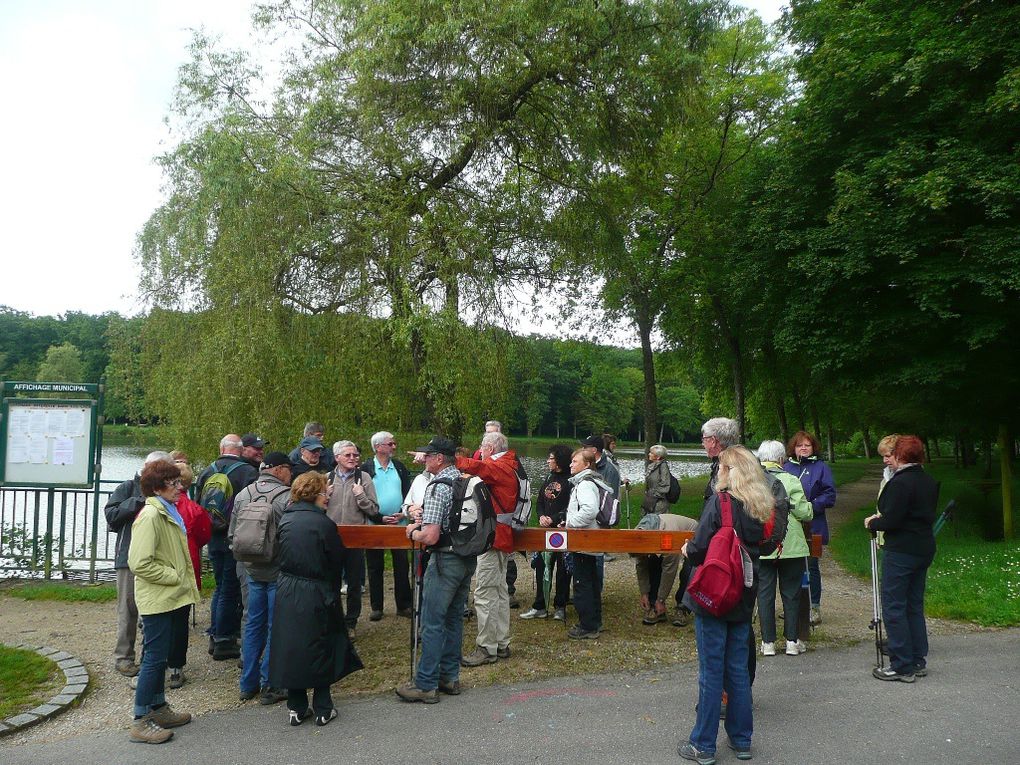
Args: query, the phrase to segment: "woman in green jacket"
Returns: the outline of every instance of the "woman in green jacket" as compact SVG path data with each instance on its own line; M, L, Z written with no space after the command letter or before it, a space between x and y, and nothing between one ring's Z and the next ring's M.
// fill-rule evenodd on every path
M170 728L187 724L191 719L190 713L176 713L165 701L165 673L169 651L177 632L187 629L188 608L200 600L187 541L185 524L175 505L181 490L180 469L169 461L159 460L145 465L140 477L141 489L146 501L133 524L131 544L128 555L128 565L135 577L135 600L143 623L144 651L135 694L134 719L129 738L134 742L157 744L166 742L174 735Z
M760 445L757 455L764 469L782 483L789 496L789 513L791 517L782 545L782 549L760 559L758 602L759 619L762 633L762 655L775 656L776 627L775 610L775 596L777 580L783 604L787 655L795 656L806 651L806 645L797 636L799 603L809 548L802 523L812 521L813 509L798 478L782 470L782 462L786 456L785 446L780 441L765 441Z

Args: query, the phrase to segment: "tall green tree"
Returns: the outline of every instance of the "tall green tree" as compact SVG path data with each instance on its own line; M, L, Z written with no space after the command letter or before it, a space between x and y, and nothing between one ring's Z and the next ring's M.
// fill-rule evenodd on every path
M81 359L81 355L78 349L70 343L64 343L58 346L51 346L46 352L45 358L39 366L36 379L41 381L58 382L83 382L85 373L85 367Z

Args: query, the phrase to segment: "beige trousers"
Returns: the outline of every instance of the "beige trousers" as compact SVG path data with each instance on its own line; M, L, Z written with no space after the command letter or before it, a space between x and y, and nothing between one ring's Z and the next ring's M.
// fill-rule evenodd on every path
M134 574L127 568L120 568L116 570L117 602L117 613L118 621L115 654L115 660L135 660L135 646L139 617L135 600L134 585Z
M474 606L478 622L478 635L475 643L491 654L495 654L498 649L506 649L510 643L510 610L508 589L506 579L508 554L494 549L479 556L477 560Z

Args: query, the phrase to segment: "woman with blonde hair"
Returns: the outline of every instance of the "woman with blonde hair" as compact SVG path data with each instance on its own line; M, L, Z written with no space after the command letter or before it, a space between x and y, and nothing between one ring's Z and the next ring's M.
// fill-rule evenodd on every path
M727 447L719 455L719 467L715 494L707 500L693 538L680 550L696 566L704 563L711 539L723 529L723 508L728 505L732 528L750 556L753 566L753 585L745 590L741 599L730 612L717 617L704 610L687 592L684 596L684 604L695 613L695 632L699 658L699 696L696 722L687 741L678 746L678 754L685 759L708 765L714 762L723 691L729 695L725 725L729 745L739 760L751 759L752 701L748 665L751 622L758 584L759 544L764 540L764 525L774 512L774 499L760 464L753 454L742 445Z

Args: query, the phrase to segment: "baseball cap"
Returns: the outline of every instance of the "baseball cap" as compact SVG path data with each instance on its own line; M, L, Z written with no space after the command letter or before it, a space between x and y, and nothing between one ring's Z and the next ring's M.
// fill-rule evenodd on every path
M434 436L427 445L415 449L414 451L425 453L438 453L453 457L456 455L456 451L457 445L453 440L439 436Z
M291 464L288 456L282 452L274 451L265 455L260 466L263 470Z
M249 447L262 448L267 445L263 439L254 433L246 433L241 438L242 446Z
M310 436L302 438L299 444L299 449L306 449L311 451L315 451L324 449L322 442L317 438Z
M595 448L599 451L604 451L605 447L604 440L600 435L591 435L581 441L582 446Z

